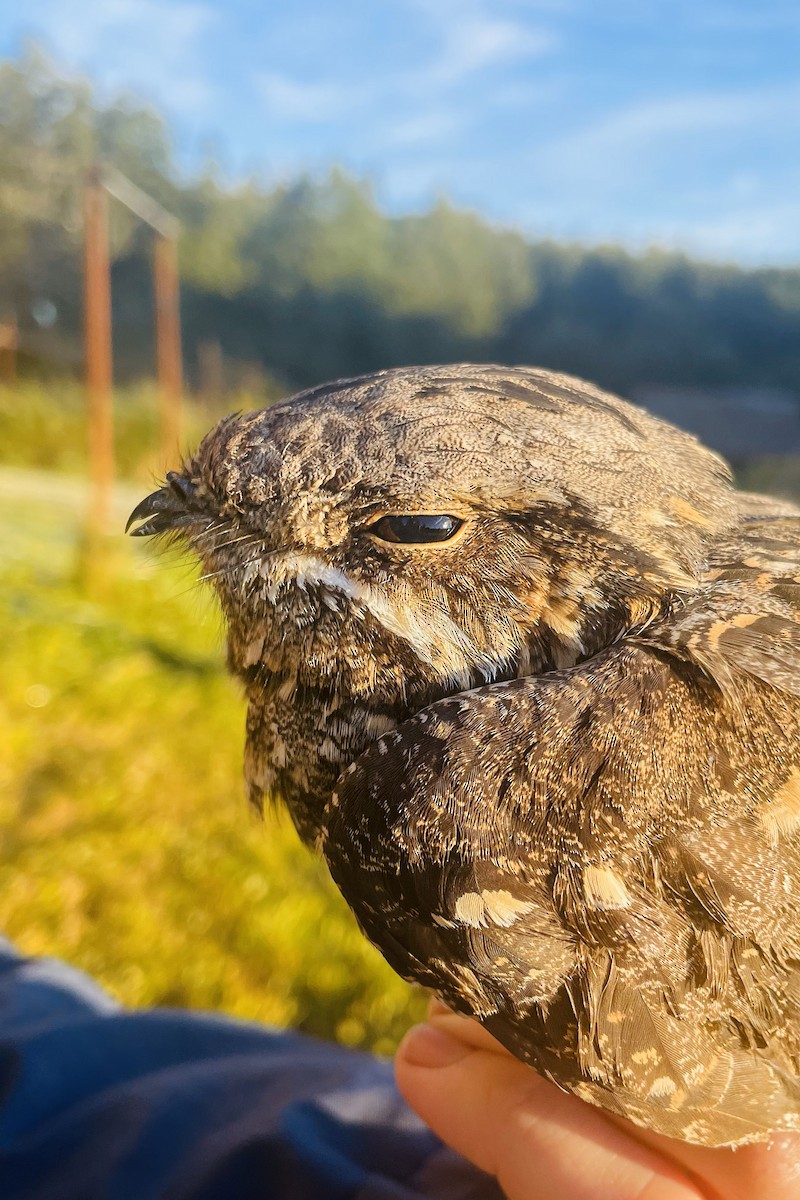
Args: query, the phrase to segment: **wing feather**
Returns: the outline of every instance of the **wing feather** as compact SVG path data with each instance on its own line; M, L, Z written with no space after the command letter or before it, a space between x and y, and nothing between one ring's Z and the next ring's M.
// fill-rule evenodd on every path
M516 1054L584 1098L673 1136L708 1144L737 1144L800 1126L800 522L788 512L750 514L729 546L720 547L703 586L680 600L664 618L570 670L493 685L439 701L366 750L340 782L336 804L328 808L324 847L331 871L369 936L401 972L433 988L451 1005L478 1018ZM374 868L365 887L364 861Z

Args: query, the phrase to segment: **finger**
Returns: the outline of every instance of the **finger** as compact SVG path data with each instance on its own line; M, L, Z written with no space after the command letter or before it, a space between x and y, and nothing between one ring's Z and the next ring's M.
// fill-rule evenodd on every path
M429 1003L428 1014L428 1023L445 1034L474 1048L487 1050L504 1055L510 1055L510 1052L474 1019L455 1013L434 996Z
M442 1030L442 1020L412 1029L403 1041L396 1059L397 1082L407 1101L444 1141L497 1179L510 1200L541 1200L564 1194L572 1200L701 1200L701 1194L685 1172L607 1120L603 1114L559 1089L507 1054L479 1048Z
M678 1141L638 1127L631 1130L637 1139L686 1169L691 1175L705 1180L713 1195L735 1200L796 1200L800 1194L800 1136L793 1134L777 1134L769 1142L732 1149L701 1147Z
M705 1148L678 1141L632 1125L623 1119L606 1114L607 1119L614 1122L629 1136L651 1148L670 1162L686 1170L691 1178L704 1180L713 1187L714 1194L731 1199L753 1200L760 1196L773 1200L796 1200L800 1194L800 1137L788 1134L777 1135L768 1143L740 1148L735 1151ZM429 1023L443 1032L475 1049L484 1049L507 1055L508 1051L474 1020L455 1013L436 997L432 997L429 1004Z
M454 1010L450 1009L437 995L431 995L429 999L428 1008L428 1018L439 1016L445 1016L454 1015Z

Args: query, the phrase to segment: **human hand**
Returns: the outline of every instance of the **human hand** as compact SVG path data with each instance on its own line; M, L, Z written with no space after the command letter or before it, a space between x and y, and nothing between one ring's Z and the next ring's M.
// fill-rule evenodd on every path
M456 1015L435 999L430 1006L428 1024L413 1027L400 1046L395 1063L398 1086L409 1104L444 1142L495 1178L510 1200L549 1200L563 1196L573 1200L797 1200L800 1196L800 1135L776 1135L772 1142L733 1150L698 1147L651 1133L566 1094L516 1059L474 1021Z

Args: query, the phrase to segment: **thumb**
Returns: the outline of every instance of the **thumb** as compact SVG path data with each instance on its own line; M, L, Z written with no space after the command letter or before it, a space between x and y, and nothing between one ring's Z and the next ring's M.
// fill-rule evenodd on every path
M436 1010L430 1021L409 1031L398 1050L395 1065L398 1086L408 1103L447 1144L496 1178L510 1200L543 1200L564 1194L574 1200L701 1200L702 1194L679 1168L625 1133L595 1109L561 1090L506 1053L475 1022Z

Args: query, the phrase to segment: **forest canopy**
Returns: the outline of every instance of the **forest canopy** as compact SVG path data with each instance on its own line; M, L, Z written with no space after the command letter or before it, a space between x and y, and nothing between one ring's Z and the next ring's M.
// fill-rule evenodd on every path
M800 268L745 270L733 265L714 265L658 250L636 255L614 246L587 248L527 238L441 200L425 213L399 216L382 213L369 184L334 168L325 179L306 177L269 186L261 182L227 183L212 164L190 180L179 171L165 123L155 112L129 97L102 104L87 81L65 78L33 47L19 60L0 63L0 320L18 319L24 370L75 374L81 367L81 186L87 169L96 160L112 164L181 219L183 230L180 251L185 358L190 380L197 384L204 347L218 346L229 368L250 369L286 388L402 363L459 360L527 362L569 370L626 393L644 384L779 387L800 394ZM119 377L124 381L153 373L149 232L112 203L115 353Z

